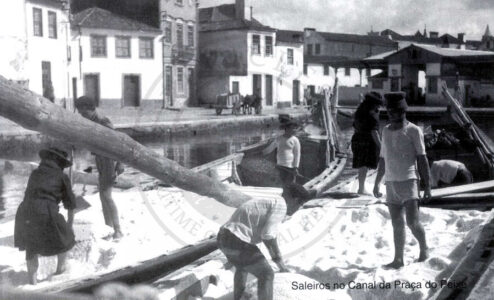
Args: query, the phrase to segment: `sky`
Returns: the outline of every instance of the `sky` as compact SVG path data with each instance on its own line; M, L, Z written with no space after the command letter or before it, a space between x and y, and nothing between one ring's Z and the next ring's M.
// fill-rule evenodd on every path
M247 6L253 6L253 16L266 25L279 29L302 30L306 27L311 27L321 31L366 34L372 27L374 31L381 31L389 28L401 34L413 34L418 30L423 31L425 26L430 31L438 31L440 35L448 33L454 36L461 32L466 33L466 40L480 39L484 32L487 24L491 23L490 29L494 29L494 0L355 0L245 0ZM200 7L208 7L228 3L234 3L234 0L200 0Z

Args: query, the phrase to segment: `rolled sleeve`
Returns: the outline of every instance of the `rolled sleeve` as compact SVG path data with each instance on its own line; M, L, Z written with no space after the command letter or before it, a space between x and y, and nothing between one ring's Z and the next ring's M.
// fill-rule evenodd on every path
M424 138L422 130L418 127L417 126L415 131L414 129L412 132L413 133L412 138L413 143L417 156L424 155L426 155L425 145L424 140Z
M286 204L280 202L285 200L278 200L271 210L261 234L261 240L269 240L277 238L279 224L281 224L284 219L286 215Z

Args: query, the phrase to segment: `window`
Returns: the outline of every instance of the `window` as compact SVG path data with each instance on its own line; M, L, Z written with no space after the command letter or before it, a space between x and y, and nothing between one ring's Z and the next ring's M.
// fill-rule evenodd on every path
M177 45L178 48L183 48L183 24L176 24L176 25Z
M93 34L90 38L91 50L91 56L94 57L106 57L107 53L106 48L106 36L94 35Z
M192 25L188 25L188 46L193 47L194 47L194 26Z
M313 44L312 46L312 44L308 44L307 47L307 53L308 55L312 55Z
M438 81L437 77L429 77L428 80L428 92L432 94L436 94L438 89Z
M272 56L273 54L273 38L270 36L266 36L265 39L265 56Z
M258 35L253 35L252 38L252 54L260 54L260 36Z
M42 10L38 8L33 8L33 32L35 36L43 36L42 16Z
M169 21L165 21L164 27L165 38L164 36L165 42L170 43L172 42L172 23Z
M57 37L57 17L55 12L49 11L48 14L48 30L49 30L48 34L49 38L53 38L56 39Z
M308 67L306 63L305 65L304 63L303 70L304 75L307 75L308 71Z
M178 67L177 70L177 92L180 93L184 93L184 80L183 67Z
M383 80L379 79L375 79L371 81L372 83L372 88L375 89L383 89Z
M325 76L329 76L329 65L324 65L323 68L324 68L323 73Z
M143 37L139 38L139 57L142 58L153 58L154 56L153 42L153 38L152 38Z
M351 69L348 67L346 67L345 70L345 76L350 76L351 74Z
M172 72L172 66L166 66L165 83L166 85L165 94L167 97L171 97L172 95L172 85L173 81Z
M294 64L294 53L293 49L287 49L287 64L292 65Z
M131 56L130 42L130 38L128 37L116 37L115 43L116 49L116 57L123 58L130 58Z
M393 77L395 78L391 78L391 86L390 88L392 92L396 92L399 91L399 78Z
M237 81L233 81L232 84L232 93L239 93L239 82Z
M318 55L321 53L321 45L319 44L315 44L315 54Z

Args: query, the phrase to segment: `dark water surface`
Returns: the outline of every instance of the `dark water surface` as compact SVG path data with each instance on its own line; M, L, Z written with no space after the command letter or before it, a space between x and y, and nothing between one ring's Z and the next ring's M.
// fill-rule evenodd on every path
M208 135L202 135L194 137L180 138L153 138L139 139L138 141L160 154L179 163L187 168L191 168L225 156L234 152L244 146L255 143L261 140L282 133L276 129L266 129L268 130L242 131L226 131L222 134ZM6 173L2 171L0 178L0 221L11 220L19 204L22 200L29 175L16 175L16 173ZM94 156L86 150L77 150L75 154L74 165L76 169L81 170L94 165ZM346 142L350 140L353 131L351 118L339 115L337 119ZM482 119L473 121L494 141L494 120ZM16 157L16 159L27 161L39 162L36 151L22 153L21 157ZM346 178L357 173L351 167L351 156L342 176ZM411 121L424 128L430 124L430 120L417 120L411 119ZM127 172L132 172L131 168L127 168ZM381 125L385 124L386 120L382 120ZM1 168L4 161L0 161Z

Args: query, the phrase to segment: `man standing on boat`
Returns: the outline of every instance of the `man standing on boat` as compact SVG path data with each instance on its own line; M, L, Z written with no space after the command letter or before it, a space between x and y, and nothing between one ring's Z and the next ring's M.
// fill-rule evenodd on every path
M266 155L277 149L277 162L276 167L279 172L283 187L295 182L298 175L298 168L300 163L301 149L299 140L295 135L296 131L299 126L297 122L291 119L286 120L282 118L280 128L284 129L284 134L279 137L264 150L262 154Z
M268 249L272 259L278 267L280 272L288 272L281 255L277 241L278 226L284 219L286 214L291 215L305 202L313 196L303 186L293 183L285 188L281 197L271 198L254 198L241 205L233 214L228 222L221 227L217 236L218 247L235 267L234 284L234 299L237 300L241 298L244 291L248 272L252 274L258 279L258 299L269 300L273 299L273 287L274 273L268 261L256 245L262 241Z
M99 178L98 183L100 199L101 200L105 224L113 228L114 230L113 238L118 239L123 236L120 225L119 220L117 207L112 197L112 190L113 184L117 176L123 172L123 168L119 162L116 162L109 158L98 155L95 155L96 166L99 174ZM83 96L76 99L75 106L78 111L83 117L106 127L113 129L113 126L111 122L107 117L101 116L96 112L96 107L95 102L91 97Z
M380 197L380 186L383 176L385 177L386 191L386 199L392 222L395 252L394 261L384 267L397 269L404 266L405 224L404 213L406 217L406 223L419 243L420 249L419 262L425 261L428 256L428 251L424 229L419 220L418 202L419 198L418 189L418 172L425 185L424 192L424 200L429 199L431 194L430 181L430 172L426 154L422 130L417 126L406 119L406 111L408 107L403 92L385 94L386 106L390 122L383 130L380 157L374 189L374 196Z

